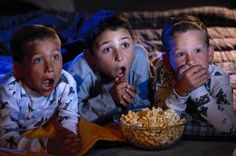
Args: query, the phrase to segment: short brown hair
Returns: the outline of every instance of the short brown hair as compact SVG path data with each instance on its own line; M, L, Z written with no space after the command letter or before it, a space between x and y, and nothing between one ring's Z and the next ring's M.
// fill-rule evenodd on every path
M26 54L24 48L31 42L38 41L50 38L57 39L61 45L61 43L60 39L57 33L53 28L41 25L29 25L31 26L26 26L19 30L14 33L10 42L11 53L13 58L13 61L16 62L22 62Z
M112 11L106 10L100 10L95 13L88 19L85 22L81 28L79 36L80 41L84 44L85 48L86 49L92 52L93 50L93 44L97 37L101 34L106 30L116 30L120 28L124 28L128 30L132 38L133 38L132 29L127 17L123 14L119 12Z
M181 32L185 32L189 30L197 30L201 31L204 35L205 39L205 43L209 46L209 38L210 38L208 33L207 28L202 21L198 18L194 16L190 15L185 15L183 16L182 16L174 18L171 19L170 22L165 25L162 32L162 42L166 53L169 55L170 47L169 41L172 40L175 34Z

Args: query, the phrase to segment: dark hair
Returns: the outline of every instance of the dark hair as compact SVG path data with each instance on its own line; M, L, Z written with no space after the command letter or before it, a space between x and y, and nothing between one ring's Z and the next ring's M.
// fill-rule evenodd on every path
M201 31L204 35L206 44L209 45L209 35L206 27L202 21L198 18L194 16L188 15L183 15L185 16L175 17L177 18L172 18L169 23L165 24L164 28L163 26L162 37L162 42L166 53L169 55L170 48L171 44L170 45L170 40L173 40L173 38L176 33L180 33L185 32L189 30L197 30Z
M112 11L104 10L100 10L94 14L88 19L85 22L82 26L79 35L79 39L84 45L87 50L92 51L93 51L93 44L96 38L105 30L115 30L119 28L124 28L128 30L132 38L133 38L132 32L131 30L131 26L127 18L127 17L120 13L117 13Z
M25 48L27 45L28 44L35 41L39 41L50 38L54 39L58 39L58 40L60 44L60 41L59 36L58 36L56 31L53 28L41 25L29 25L31 26L26 26L19 30L14 33L10 42L11 51L14 63L15 62L19 62L21 63L24 58L26 54L25 52Z

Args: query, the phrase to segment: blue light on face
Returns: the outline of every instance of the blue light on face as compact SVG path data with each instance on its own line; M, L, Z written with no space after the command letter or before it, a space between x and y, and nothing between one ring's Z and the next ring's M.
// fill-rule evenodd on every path
M175 57L175 41L173 39L169 38L169 40L166 40L166 42L168 46L167 57L168 55L169 62L173 71L177 74L177 67Z

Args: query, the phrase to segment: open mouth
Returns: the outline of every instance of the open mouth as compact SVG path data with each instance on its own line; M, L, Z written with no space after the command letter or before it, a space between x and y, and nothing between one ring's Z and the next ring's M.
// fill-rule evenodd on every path
M52 90L54 82L54 79L45 79L47 80L43 80L42 87L44 91L48 91Z
M126 69L126 67L119 67L121 68L117 69L116 73L116 77L120 78L120 79L125 77Z

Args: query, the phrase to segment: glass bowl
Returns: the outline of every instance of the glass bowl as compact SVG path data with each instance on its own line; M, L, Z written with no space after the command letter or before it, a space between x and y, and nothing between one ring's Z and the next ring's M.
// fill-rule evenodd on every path
M164 111L158 108L158 114L155 107L151 109L132 110L127 113L123 113L117 114L113 117L114 122L120 125L123 134L126 138L129 143L134 146L142 149L149 150L158 150L166 148L181 138L183 134L186 124L192 119L188 114L184 113L180 117L173 111L169 109L169 114ZM164 116L167 114L167 117ZM174 115L171 114L174 113Z

